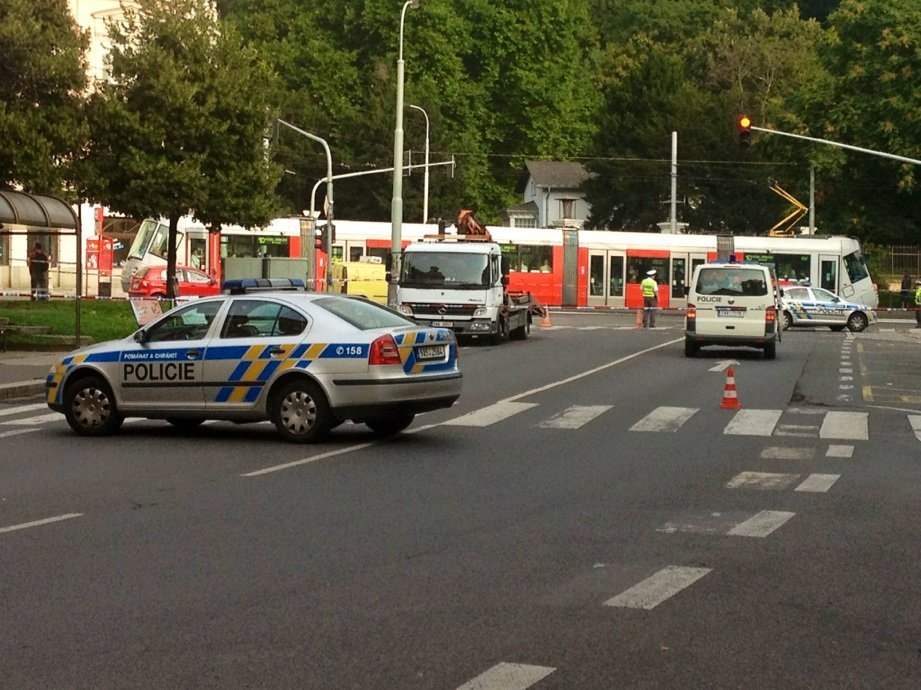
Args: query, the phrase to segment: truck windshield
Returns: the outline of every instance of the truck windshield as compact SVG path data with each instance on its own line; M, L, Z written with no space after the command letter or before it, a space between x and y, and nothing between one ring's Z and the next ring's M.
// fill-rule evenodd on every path
M400 282L401 286L422 288L441 287L452 289L481 289L490 286L490 274L487 254L479 253L415 252L408 252L404 255Z

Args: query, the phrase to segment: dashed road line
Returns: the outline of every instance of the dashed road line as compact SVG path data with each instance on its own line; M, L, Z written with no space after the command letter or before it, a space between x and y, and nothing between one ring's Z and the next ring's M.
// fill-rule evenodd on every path
M731 536L737 536L763 538L769 535L783 525L793 517L796 513L784 511L774 511L766 510L760 512L751 518L733 527L727 534Z
M834 485L841 475L837 474L810 474L801 484L796 487L795 491L822 493L826 492Z
M54 523L80 517L84 514L76 513L65 514L25 523L0 528L0 533L6 533Z
M650 610L667 600L711 572L710 568L675 566L668 566L623 592L604 602L605 606Z
M460 686L456 690L524 690L545 678L557 670L557 668L515 663L501 662L483 673Z

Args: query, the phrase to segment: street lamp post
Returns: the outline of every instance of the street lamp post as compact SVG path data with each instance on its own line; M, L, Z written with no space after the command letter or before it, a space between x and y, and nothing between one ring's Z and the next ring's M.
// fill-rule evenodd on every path
M426 111L420 106L410 104L410 108L420 111L423 115L425 119L425 159L424 182L424 191L423 214L422 222L427 224L429 217L428 211L429 191L429 158L430 126L429 118Z
M403 35L406 10L410 7L418 7L420 0L405 0L401 12L399 30L399 49L397 65L396 120L394 138L394 159L393 188L391 212L392 231L391 236L391 278L388 288L388 305L394 309L397 305L397 282L399 278L401 265L402 231L402 203L403 109L404 68L403 51Z
M326 214L329 230L327 234L326 251L327 256L324 280L327 289L331 285L332 279L331 267L332 245L333 207L334 202L333 195L332 157L328 143L320 137L305 131L281 119L277 119L277 122L310 139L319 143L323 146L327 160L327 210ZM315 238L311 237L308 241L313 242ZM313 201L311 198L311 210ZM302 246L302 252L306 249ZM309 269L313 272L313 266Z

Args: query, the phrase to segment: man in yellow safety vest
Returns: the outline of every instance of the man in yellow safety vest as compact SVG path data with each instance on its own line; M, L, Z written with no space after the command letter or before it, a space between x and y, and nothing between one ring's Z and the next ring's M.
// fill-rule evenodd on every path
M647 277L642 280L640 285L643 299L643 328L655 328L655 316L657 308L657 301L658 287L655 278L657 270L653 269L646 272Z

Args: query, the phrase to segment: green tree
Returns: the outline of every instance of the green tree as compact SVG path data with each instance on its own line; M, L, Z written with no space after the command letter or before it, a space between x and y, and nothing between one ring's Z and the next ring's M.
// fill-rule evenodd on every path
M169 218L168 276L175 276L177 227L180 216L192 215L209 224L235 223L246 226L266 223L274 214L273 189L278 173L266 159L262 139L269 119L272 73L253 50L245 46L231 27L219 25L207 0L140 0L137 9L126 8L124 21L107 25L113 46L109 55L110 79L101 83L89 101L90 142L82 162L87 197L132 216ZM173 279L168 282L169 297L173 297Z
M0 132L3 144L0 148L0 184L20 185L29 191L61 194L62 186L72 180L71 162L75 151L79 151L85 136L85 127L81 112L81 100L86 86L84 53L89 41L74 23L65 0L0 0Z
M822 138L921 160L921 96L915 86L921 73L921 5L894 0L844 0L829 18L830 34L823 58L834 80L822 113L824 126ZM848 151L842 156L843 173L827 193L827 202L841 231L878 242L917 242L921 225L917 212L921 199L918 167L870 155Z

